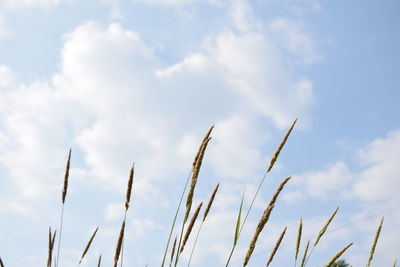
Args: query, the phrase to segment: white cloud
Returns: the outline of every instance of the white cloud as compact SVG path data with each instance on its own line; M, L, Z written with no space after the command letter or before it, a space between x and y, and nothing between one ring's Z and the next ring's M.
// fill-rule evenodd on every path
M363 201L383 201L395 198L397 199L396 189L400 184L397 174L400 170L395 158L400 156L400 130L393 130L387 134L386 138L379 138L374 140L358 151L355 160L360 169L356 170L350 168L347 163L343 161L339 161L331 165L327 169L320 171L314 171L306 172L296 176L295 183L304 185L307 190L307 194L314 197L320 197L335 192L341 192L342 197L351 195L356 197Z
M330 166L325 170L321 171L313 171L304 173L300 175L296 175L293 179L294 179L294 183L304 184L307 190L307 194L317 198L325 198L334 195L337 197L337 193L342 194L348 186L354 180L353 175L347 166L345 162L337 162Z
M285 18L277 18L269 24L270 30L277 35L279 39L282 46L287 48L290 52L296 55L301 57L302 61L307 64L313 63L321 58L321 56L316 50L317 45L314 38L307 32L303 28L303 22L300 20L292 20Z
M400 218L397 211L400 200L397 190L400 186L400 181L398 177L400 170L397 160L400 156L400 130L392 130L384 137L373 140L358 151L355 158L356 166L351 168L349 163L341 161L336 162L324 170L307 172L296 176L294 180L297 185L294 190L288 193L288 201L292 195L303 200L308 197L315 199L328 198L333 198L339 201L344 200L352 203L349 207L355 208L355 212L346 216L350 222L345 227L363 236L355 246L355 252L348 257L350 262L355 265L365 264L365 259L368 254L378 222L380 216L387 216L378 246L380 248L374 261L381 266L392 264L397 251L393 247L400 238L400 233L397 226L400 222ZM301 196L297 195L302 192Z
M0 65L0 90L4 90L4 88L8 88L10 87L16 82L16 78L14 73L12 73L10 69L6 66L4 66Z
M388 133L386 137L377 139L372 142L358 153L358 158L363 167L362 171L359 173L359 177L353 188L355 194L363 200L372 201L391 199L395 198L399 200L397 188L400 188L400 179L397 177L400 171L400 167L397 160L400 156L400 130L395 130Z
M239 14L240 19L218 34L207 37L197 51L173 65L167 64L153 52L149 45L136 33L116 23L105 26L95 22L84 23L64 36L58 71L49 79L25 84L13 78L12 72L3 66L0 75L5 76L0 93L0 165L13 189L0 197L0 202L12 195L20 195L15 200L17 204L26 203L33 207L40 205L32 200L45 198L59 190L60 180L63 174L68 147L73 147L73 157L71 176L73 180L81 185L95 185L104 190L117 190L122 193L132 161L136 162L136 169L133 198L137 206L162 212L170 204L166 199L165 185L186 174L201 137L212 123L216 127L204 165L211 177L217 175L231 182L226 190L230 194L219 205L226 208L208 219L210 224L218 220L221 231L205 234L203 239L213 243L210 256L226 260L224 253L229 249L233 229L225 227L226 221L235 219L244 181L251 182L266 164L262 148L269 140L266 127L260 126L259 120L270 119L279 127L286 127L295 117L300 116L307 120L313 101L312 82L288 69L283 62L285 57L277 42L258 30L257 22L246 18L251 12ZM158 224L150 220L139 221L135 218L132 223L137 227L139 236L144 231L160 228ZM105 210L103 215L109 223L116 221L119 213L117 205L111 203ZM250 220L244 237L249 235L254 223ZM240 246L236 258L244 253L244 247ZM249 191L254 191L254 186L248 185ZM255 207L263 206L259 199Z

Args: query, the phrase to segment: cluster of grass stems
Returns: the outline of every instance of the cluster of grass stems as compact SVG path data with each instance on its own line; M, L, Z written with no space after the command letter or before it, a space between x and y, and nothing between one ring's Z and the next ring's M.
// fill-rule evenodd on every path
M182 191L171 225L160 266L176 267L191 235L194 226L199 217L200 212L203 206L203 202L199 203L190 217L196 186L207 147L210 141L214 126L211 126L204 137L196 154ZM297 118L287 131L272 157L261 179L242 220L244 192L240 204L234 231L232 247L227 257L225 267L229 266L242 232L254 203L265 180L278 158L296 123ZM69 150L63 184L61 199L61 212L59 229L53 231L49 226L48 239L48 254L47 267L59 267L65 204L67 194L71 157L71 150ZM314 250L324 235L339 209L338 206L322 227L312 244L308 239L302 253L301 252L303 222L300 218L295 244L294 259L294 266L305 267ZM282 180L263 212L257 225L243 261L243 266L247 266L250 261L260 235L267 223L282 190L291 179L290 176ZM125 210L116 244L114 258L114 267L118 267L118 261L123 267L124 243L124 238L127 214L130 204L133 182L135 165L133 164L130 170L124 206ZM218 183L212 192L202 216L201 220L190 255L187 265L190 266L197 242L202 229L217 194L220 184ZM372 262L384 219L382 218L374 238L370 253L365 267L370 267ZM285 226L266 261L266 267L270 265L279 248L287 230ZM100 227L97 227L89 239L78 261L77 266L81 264L89 250ZM327 267L334 266L335 261L351 247L353 243L349 243L330 258L324 266ZM186 194L185 208L179 230L175 233L183 201ZM101 267L102 255L100 253L96 266ZM56 255L53 255L57 233L58 238ZM171 237L175 236L172 248L170 249ZM0 267L5 266L0 256ZM397 266L395 260L393 267Z

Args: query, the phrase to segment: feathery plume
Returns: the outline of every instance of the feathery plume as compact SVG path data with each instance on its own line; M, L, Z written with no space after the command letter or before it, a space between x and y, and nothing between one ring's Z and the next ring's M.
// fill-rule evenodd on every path
M268 220L273 209L276 201L280 193L284 187L287 182L291 179L291 177L287 177L279 186L272 198L270 202L264 211L262 216L259 222L255 232L253 238L250 243L250 245L247 251L243 266L246 266L254 250L257 241L260 234Z

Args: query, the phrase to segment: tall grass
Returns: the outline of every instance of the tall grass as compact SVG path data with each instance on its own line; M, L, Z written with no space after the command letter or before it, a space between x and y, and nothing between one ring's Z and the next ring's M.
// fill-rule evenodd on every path
M200 225L197 232L187 265L190 265L203 226L215 200L220 184L216 185L210 196L205 210L201 218L200 213L203 203L202 200L192 214L192 206L203 160L206 154L206 150L209 144L214 126L211 126L205 135L194 158L190 171L183 188L171 224L161 263L161 267L165 266L168 252L170 252L169 267L177 267L181 253L185 250L189 238L191 238L195 223L200 219ZM297 118L288 129L272 156L268 166L260 182L242 219L245 193L243 192L239 207L238 215L235 222L231 222L232 226L236 230L232 233L233 245L231 249L225 266L229 265L241 234L257 197L268 173L272 170L296 123ZM53 231L49 226L48 237L48 244L47 267L59 267L63 227L64 210L68 188L71 160L71 148L68 155L63 184L61 199L61 212L59 229ZM243 260L243 267L248 265L254 252L261 233L266 226L280 194L291 178L290 176L282 180L260 217ZM124 215L115 248L113 266L117 267L119 262L123 266L125 232L128 220L127 213L131 205L131 197L134 190L133 182L134 180L135 164L132 164L129 174L124 205ZM316 247L327 233L328 228L339 210L338 206L327 220L318 233L314 242L307 241L300 263L300 267L306 266L308 261ZM294 258L295 267L299 258L302 240L303 224L302 216L300 218L295 243ZM266 261L266 267L270 266L278 251L288 229L286 226L279 236ZM370 267L374 256L384 219L382 218L375 235L366 266ZM79 260L80 265L91 247L99 228L98 226L92 234L87 243ZM349 244L339 251L326 263L324 267L329 267L351 247L353 243ZM182 219L178 233L174 234L175 227L178 222L179 214ZM57 233L58 239L56 258L54 256L54 249ZM185 209L181 214L180 209L186 195ZM97 261L97 266L101 267L102 254L100 254ZM171 251L169 247L173 233L175 237ZM5 266L0 256L0 267ZM211 224L205 225L209 227L215 227ZM395 261L393 266L397 266Z

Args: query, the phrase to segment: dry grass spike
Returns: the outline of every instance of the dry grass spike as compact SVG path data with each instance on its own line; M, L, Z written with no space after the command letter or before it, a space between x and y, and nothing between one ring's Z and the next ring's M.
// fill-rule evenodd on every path
M268 166L267 172L271 172L270 171L273 167L279 155L287 140L295 125L298 119L296 118L287 132L283 138L277 149L273 155L270 161L269 168Z
M196 209L189 224L185 233L183 241L180 249L180 253L182 253L184 249L189 237L194 225L199 213L203 203L201 202Z
M373 244L371 248L371 250L369 256L368 262L366 266L369 267L372 261L375 251L378 239L379 238L382 227L384 221L384 217L382 217L380 224L375 235Z
M99 228L98 226L93 233L86 246L79 261L79 265L80 265L89 248L90 248L90 246Z
M300 267L304 267L305 265L307 254L310 243L310 241L308 241L305 249L303 257L301 262Z
M131 197L132 187L133 182L134 172L135 163L133 163L130 172L130 174L128 182L127 190L126 195L125 208L126 212L129 208L130 201Z
M210 136L213 129L214 129L214 125L212 125L207 132L203 139L197 152L193 162L192 165L192 170L193 172L197 164L197 162L201 153L201 151L203 147L203 146L206 141Z
M124 236L125 226L125 220L124 220L121 227L120 231L116 248L114 259L114 267L117 267L118 262L121 251L122 244Z
M71 152L71 148L69 151L68 158L67 162L66 167L64 178L64 181L62 193L62 203L64 204L67 193L68 185L69 172L70 168Z
M246 254L245 260L244 261L243 266L246 266L254 250L257 241L259 236L265 225L268 221L271 213L274 207L276 201L280 193L283 189L285 185L291 178L292 177L287 177L287 178L283 180L274 194L270 202L264 211L262 216L259 222Z
M184 224L185 224L189 216L191 209L194 193L195 188L197 183L197 181L202 163L203 158L208 144L211 139L211 137L207 137L203 143L199 152L200 152L197 158L195 167L194 168L190 186L189 191L187 197L186 206L186 210L184 218ZM211 133L210 130L209 133Z
M295 261L297 261L298 254L300 246L302 233L302 226L303 226L302 222L302 218L300 218L300 221L298 229L296 244L295 255Z
M350 243L341 250L334 256L331 259L325 266L326 267L331 267L338 258L351 246L352 246L353 243Z
M52 254L54 246L55 238L56 234L56 230L52 235L51 227L49 227L48 240L48 257L47 266L50 267L51 267L52 263L52 258L53 258Z
M272 251L268 261L267 262L266 266L268 267L269 265L272 261L274 256L279 248L280 245L283 238L286 232L287 228L286 226L283 231L277 241Z
M176 236L174 241L171 253L170 262L170 266L172 266L173 259L175 254L176 245L177 241L177 236Z
M314 244L314 248L318 243L319 241L326 231L329 225L335 216L337 212L339 209L339 207L337 207L335 211L333 213L329 218L325 224L320 231Z
M215 187L208 202L208 203L203 216L203 220L202 221L204 222L209 212L215 197L219 187L219 182Z

